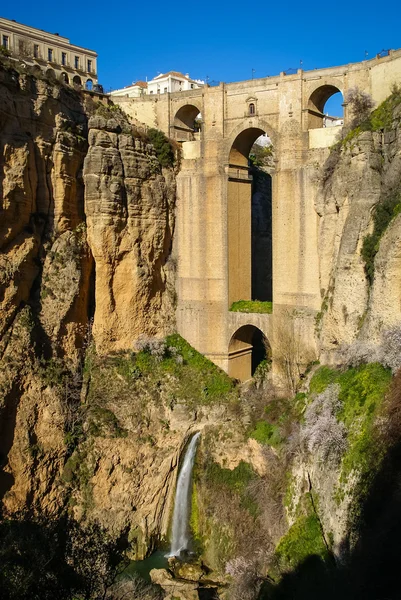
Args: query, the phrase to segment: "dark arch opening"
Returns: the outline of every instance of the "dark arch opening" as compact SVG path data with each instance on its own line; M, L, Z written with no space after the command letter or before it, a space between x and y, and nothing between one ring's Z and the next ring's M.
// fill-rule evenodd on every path
M271 302L273 298L272 274L272 176L274 172L274 149L268 136L260 128L249 128L237 136L230 151L228 174L228 249L229 271L229 305L240 300L255 300Z
M86 90L91 91L93 88L93 81L90 79L89 78L86 82L85 86Z
M73 79L73 82L74 86L80 87L82 86L82 82L80 77L77 75L75 75Z
M261 330L252 325L244 325L237 330L232 337L229 344L229 375L234 378L245 382L253 376L258 366L262 361L271 357L271 350L269 342Z
M60 78L64 83L69 84L69 78L67 74L68 73L62 72Z
M332 85L324 85L313 92L309 100L308 107L309 118L308 123L308 128L310 129L336 125L341 125L343 122L343 97L341 91L336 87Z
M185 105L178 110L174 119L174 136L177 141L192 141L195 139L195 135L201 130L202 123L200 110L195 105Z
M47 69L46 73L46 77L51 80L55 80L56 78L56 74L54 70L52 69Z

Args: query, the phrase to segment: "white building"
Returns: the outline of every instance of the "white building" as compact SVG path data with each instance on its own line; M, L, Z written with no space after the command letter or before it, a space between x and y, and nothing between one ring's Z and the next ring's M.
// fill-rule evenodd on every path
M179 72L171 71L165 74L161 74L148 82L148 94L159 94L185 91L198 88L204 86L204 81L191 79L188 74L185 75Z
M135 97L139 97L147 93L148 82L138 81L121 89L110 92L110 96L116 96Z
M138 97L145 94L161 94L185 91L198 88L204 86L204 81L200 80L191 79L188 74L185 75L179 72L171 71L165 74L160 74L148 82L143 82L139 81L123 88L115 90L110 93L111 96L115 96Z

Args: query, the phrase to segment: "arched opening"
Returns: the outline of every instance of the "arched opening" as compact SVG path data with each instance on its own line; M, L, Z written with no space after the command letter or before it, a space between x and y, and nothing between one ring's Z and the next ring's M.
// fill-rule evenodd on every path
M274 172L274 149L270 139L262 129L250 128L240 133L233 143L230 154L228 172L228 252L229 274L229 305L240 300L257 300L265 302L272 302L272 176Z
M55 80L56 78L56 74L54 70L50 68L46 70L46 77L51 80Z
M89 78L86 82L85 86L86 90L91 91L92 91L93 87L93 81L90 79Z
M271 357L271 351L269 342L261 330L252 325L246 325L241 327L235 332L230 341L228 350L229 356L229 366L228 371L230 376L241 381L247 381L253 376L257 367L262 361Z
M338 126L343 124L344 117L343 104L343 97L341 91L336 87L332 85L324 85L313 92L309 100L308 107L308 128L311 129L334 126Z
M250 103L249 106L249 113L250 115L254 115L255 113L255 105L254 103Z
M69 84L69 78L67 74L68 73L62 72L60 77L61 81L65 82L63 83Z
M82 82L80 77L77 75L75 75L73 79L73 83L74 87L80 87L82 86Z
M178 110L174 119L174 138L178 141L184 142L185 141L192 141L196 139L196 135L200 132L202 124L200 109L193 105L185 105Z

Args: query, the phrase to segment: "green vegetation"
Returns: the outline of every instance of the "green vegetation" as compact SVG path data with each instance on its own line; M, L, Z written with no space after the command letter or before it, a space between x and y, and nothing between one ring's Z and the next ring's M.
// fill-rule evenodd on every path
M229 310L233 312L254 313L266 313L271 314L273 309L273 304L271 301L247 300L241 300L239 301L233 302Z
M380 245L380 241L388 226L395 216L401 212L401 193L397 193L378 203L374 208L373 217L374 228L372 233L368 235L364 238L361 253L363 259L365 263L365 272L370 283L372 283L374 278L374 260Z
M254 429L250 432L249 437L250 437L256 440L260 443L269 445L273 447L278 447L281 443L283 441L281 436L280 429L275 425L268 422L264 420L259 420L256 424Z
M205 475L207 480L213 485L223 485L239 493L243 493L251 480L255 478L255 474L252 468L248 463L241 461L236 468L232 470L221 467L218 463L212 462L208 463L206 467L206 471Z
M127 437L128 433L121 426L115 414L109 409L96 405L88 408L89 434L99 437Z
M156 155L160 165L164 167L173 167L175 160L174 151L172 146L169 140L165 134L161 131L153 128L149 128L147 133L151 144L155 147Z
M299 517L279 543L276 550L276 555L281 569L295 568L311 555L316 555L327 559L328 552L324 542L319 521L315 513L310 514Z
M342 461L341 472L341 479L344 483L353 471L357 472L364 478L369 475L368 479L373 475L382 458L379 449L375 445L374 421L378 415L385 396L390 386L392 376L390 370L377 363L372 363L341 372L322 366L314 375L310 384L310 392L315 393L321 393L329 384L338 383L340 387L339 398L342 403L342 408L338 415L338 419L346 425L348 446Z

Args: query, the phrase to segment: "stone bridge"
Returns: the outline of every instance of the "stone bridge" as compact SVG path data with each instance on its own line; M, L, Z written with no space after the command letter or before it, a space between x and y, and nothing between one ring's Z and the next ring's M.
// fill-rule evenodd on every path
M132 117L152 127L157 127L182 144L182 164L177 180L178 201L174 251L178 259L177 316L178 330L192 345L233 376L246 380L252 373L263 352L263 343L268 341L276 368L283 337L283 323L288 325L290 315L292 320L291 330L301 337L306 357L315 351L314 328L315 316L321 308L322 298L320 282L318 237L319 219L314 204L319 185L319 170L339 132L339 127L324 127L324 107L327 100L339 90L346 99L347 90L355 87L369 93L377 105L388 96L394 83L401 83L401 49L384 57L337 67L257 79L182 92L137 98L112 98ZM275 160L270 169L272 195L254 207L255 192L248 160L251 148L260 134L267 134L273 143ZM273 300L273 314L248 314L228 310L235 300ZM254 210L264 214L267 225L262 229ZM344 124L349 120L348 107L344 102ZM196 119L201 114L200 131ZM261 238L254 243L255 234Z

